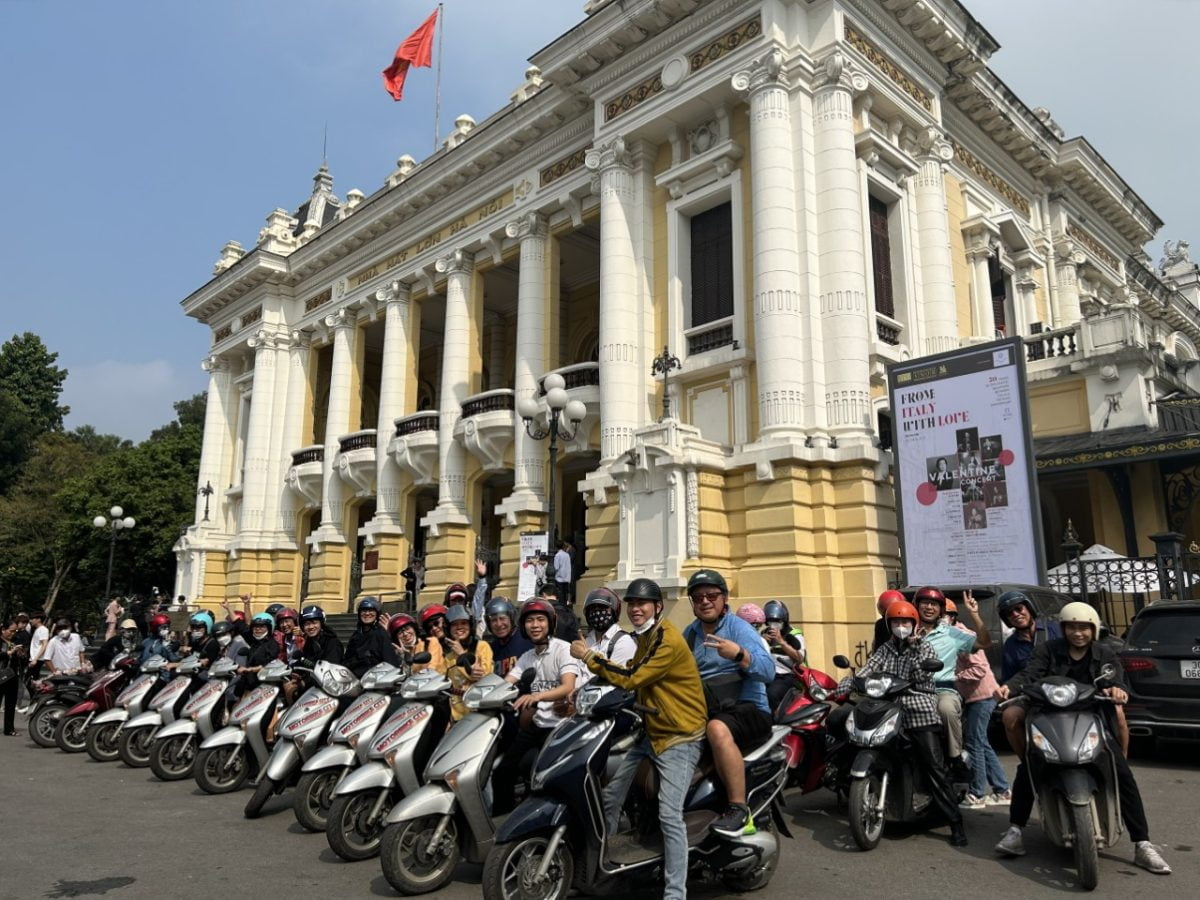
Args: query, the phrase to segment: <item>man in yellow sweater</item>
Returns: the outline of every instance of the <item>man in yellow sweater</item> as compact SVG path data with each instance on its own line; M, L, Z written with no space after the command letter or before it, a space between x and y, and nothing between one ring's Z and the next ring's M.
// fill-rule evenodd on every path
M700 755L707 722L707 709L696 660L678 629L662 617L663 599L658 583L641 577L630 584L623 599L638 649L627 666L610 661L579 639L571 644L571 655L583 661L594 675L618 687L636 692L638 703L657 711L646 716L644 738L629 752L603 793L608 839L616 834L624 800L641 759L651 759L659 775L660 826L663 833L665 900L682 900L686 895L688 845L683 819L683 806L687 790Z

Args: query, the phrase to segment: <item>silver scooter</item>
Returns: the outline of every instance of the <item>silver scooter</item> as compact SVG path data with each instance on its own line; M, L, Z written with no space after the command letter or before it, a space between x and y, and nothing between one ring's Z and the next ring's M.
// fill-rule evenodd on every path
M399 703L398 690L407 676L407 670L384 662L368 670L361 679L362 692L331 727L327 744L305 761L302 768L293 807L298 824L307 831L325 832L333 792L339 781L351 770L364 762L372 740L378 728Z
M145 708L150 699L163 684L160 676L169 661L160 655L153 655L141 667L141 674L126 686L116 698L112 708L96 715L88 725L86 735L86 748L89 755L98 762L114 762L119 757L119 732L122 725L131 717L139 715Z
M130 767L143 768L150 765L150 752L155 731L164 724L178 719L190 691L197 682L195 677L201 670L201 656L192 654L177 663L173 671L175 677L153 697L147 710L126 720L119 728L118 750L121 760Z
M285 789L297 780L304 762L322 748L331 727L344 703L361 692L360 682L347 667L321 660L312 668L293 665L292 671L301 673L314 682L280 719L276 731L276 738L266 765L260 772L253 795L244 809L245 818L256 818L269 798Z
M187 700L178 719L163 725L153 735L149 758L150 768L156 777L164 781L180 780L192 776L198 745L224 725L229 685L236 673L238 664L234 659L220 658L207 669L207 681Z
M401 689L401 699L407 701L380 726L367 748L366 761L337 784L327 818L326 835L330 848L342 859L352 862L367 859L378 854L386 817L397 801L416 792L422 783L421 776L430 757L445 733L450 716L447 695L451 688L449 680L435 670L425 670L410 676Z
M240 789L253 772L263 772L270 754L267 736L281 698L283 682L291 675L291 669L283 661L273 660L258 671L259 685L246 693L230 713L229 724L212 735L201 744L195 761L194 777L201 790L211 794L227 793Z
M424 774L425 785L399 802L388 815L379 850L383 874L393 888L405 895L428 893L440 889L451 877L460 857L478 865L485 860L494 842L496 830L485 790L495 761L505 713L520 693L518 686L493 673L480 679L465 692L462 702L471 711L451 727L434 752Z

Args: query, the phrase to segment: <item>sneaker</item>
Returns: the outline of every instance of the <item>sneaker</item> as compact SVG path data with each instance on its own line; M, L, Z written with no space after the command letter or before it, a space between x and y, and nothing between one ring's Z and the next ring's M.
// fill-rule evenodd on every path
M28 704L17 706L15 710L17 714L23 715L27 714L30 708Z
M1022 856L1026 852L1023 845L1021 828L1014 825L1009 827L995 847L995 851L1002 855L1011 857Z
M1156 874L1170 874L1172 870L1162 858L1155 847L1148 841L1140 841L1135 844L1134 864Z
M961 822L951 826L951 834L949 843L955 847L964 847L968 846L968 840Z
M987 805L984 799L968 792L959 804L960 808L973 810L982 809Z
M755 834L756 830L749 808L742 804L731 804L723 815L710 824L709 829L716 834L730 838L734 838L747 834Z
M984 799L985 804L989 806L1006 806L1011 804L1011 791L1006 790L999 792L994 791L986 797Z

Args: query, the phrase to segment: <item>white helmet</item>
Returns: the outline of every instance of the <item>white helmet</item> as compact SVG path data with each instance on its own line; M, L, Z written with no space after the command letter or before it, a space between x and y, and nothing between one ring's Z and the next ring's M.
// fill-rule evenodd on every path
M1090 624L1093 628L1093 638L1099 638L1101 623L1097 612L1090 604L1080 601L1074 601L1064 605L1059 614L1059 620L1061 624L1069 623Z

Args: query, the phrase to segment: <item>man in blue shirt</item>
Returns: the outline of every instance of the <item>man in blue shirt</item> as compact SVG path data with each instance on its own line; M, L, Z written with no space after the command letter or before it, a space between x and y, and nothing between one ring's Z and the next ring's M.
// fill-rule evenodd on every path
M920 620L917 632L931 645L944 667L934 675L939 711L946 734L947 753L951 773L958 779L970 780L970 771L962 758L963 743L962 698L957 689L956 671L959 655L972 653L977 649L987 650L991 645L990 635L979 614L979 608L970 591L963 592L963 604L974 631L966 631L945 622L946 598L938 588L923 587L913 596Z
M1005 683L1027 667L1037 644L1063 637L1058 623L1049 622L1045 623L1039 622L1035 603L1022 591L1009 591L1001 595L997 602L997 608L1000 620L1014 631L1004 642L1002 655L1000 683Z
M683 635L695 657L709 706L709 720L706 733L713 754L714 764L726 791L729 809L709 826L713 832L730 837L755 832L746 797L743 753L752 750L770 735L772 725L765 686L774 679L775 666L764 644L753 627L736 616L727 614L728 589L724 578L714 570L702 569L692 575L686 587L697 619L685 628Z

